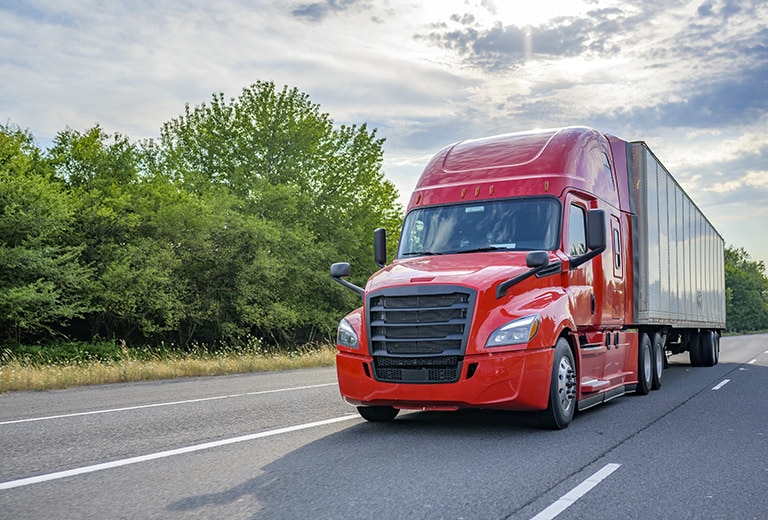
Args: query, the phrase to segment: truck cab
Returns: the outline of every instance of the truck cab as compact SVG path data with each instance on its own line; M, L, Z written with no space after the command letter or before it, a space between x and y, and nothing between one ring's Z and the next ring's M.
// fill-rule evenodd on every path
M582 126L502 135L452 144L436 154L426 166L410 199L393 263L386 265L385 230L374 232L375 257L381 267L361 289L342 279L350 273L350 264L338 263L331 267L332 277L360 294L364 304L341 320L337 338L337 370L340 392L369 421L393 420L400 409L435 410L482 408L536 412L546 428L566 428L577 411L635 390L644 393L660 385L663 363L653 340L633 327L632 203L630 188L629 143Z

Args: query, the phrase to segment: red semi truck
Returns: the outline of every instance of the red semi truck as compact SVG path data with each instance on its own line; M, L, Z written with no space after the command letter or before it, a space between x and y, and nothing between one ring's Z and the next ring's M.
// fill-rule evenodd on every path
M387 266L385 230L374 230L374 256L380 268L362 288L342 279L351 273L348 262L331 265L331 277L361 295L363 304L340 321L337 338L337 371L340 393L368 421L391 421L401 409L436 410L479 408L537 412L544 428L566 428L576 412L631 392L645 394L660 387L668 353L689 352L691 365L712 366L718 362L720 334L725 324L725 299L723 239L644 142L629 142L582 126L502 135L456 143L438 152L426 166L410 198L394 262Z

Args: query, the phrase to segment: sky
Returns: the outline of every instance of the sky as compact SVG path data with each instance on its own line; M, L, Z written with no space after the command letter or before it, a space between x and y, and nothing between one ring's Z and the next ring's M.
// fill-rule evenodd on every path
M182 114L185 104L200 105L219 92L231 99L259 80L301 90L338 124L366 124L385 139L383 173L398 188L403 206L428 159L445 145L461 140L537 128L586 125L631 141L644 140L708 217L730 246L745 248L754 260L768 261L768 3L763 0L241 0L30 0L0 0L0 124L12 124L28 130L44 149L66 127L83 131L98 124L108 133L118 132L136 141L158 137L163 123Z

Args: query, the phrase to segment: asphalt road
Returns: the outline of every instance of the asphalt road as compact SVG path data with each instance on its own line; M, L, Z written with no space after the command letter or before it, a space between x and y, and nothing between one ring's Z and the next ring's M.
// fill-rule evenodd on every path
M579 519L684 518L765 519L768 509L768 335L723 338L720 364L712 368L690 368L686 356L673 357L661 389L646 396L626 396L578 415L566 431L542 431L524 414L475 411L448 413L402 413L393 424L367 424L339 399L334 369L325 369L105 386L46 392L0 394L0 519L164 518L269 519L421 519Z

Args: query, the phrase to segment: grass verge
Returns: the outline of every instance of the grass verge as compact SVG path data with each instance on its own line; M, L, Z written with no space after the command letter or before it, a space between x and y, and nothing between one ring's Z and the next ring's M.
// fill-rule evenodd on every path
M113 350L92 345L74 345L64 349L67 355L59 355L53 360L47 355L33 350L5 349L0 356L0 393L11 391L60 389L75 386L137 381L232 374L328 366L333 366L335 358L335 347L331 345L311 345L287 351L257 347L222 349L214 351L199 349L180 351L166 348L152 349L130 349L122 345Z

